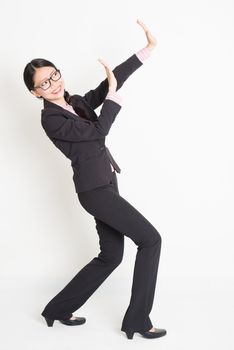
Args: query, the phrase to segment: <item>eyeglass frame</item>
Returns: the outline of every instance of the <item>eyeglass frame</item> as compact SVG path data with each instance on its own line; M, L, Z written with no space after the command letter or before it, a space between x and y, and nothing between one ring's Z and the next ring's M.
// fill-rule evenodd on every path
M55 69L55 70L51 75L50 77L45 80L45 81L49 81L49 85L50 84L48 88L44 89L40 86L34 86L34 89L39 88L40 88L44 91L48 90L51 86L51 80L54 81L58 81L61 77L62 76L60 71L59 69ZM60 76L57 80L55 80L51 77L57 72L59 72Z

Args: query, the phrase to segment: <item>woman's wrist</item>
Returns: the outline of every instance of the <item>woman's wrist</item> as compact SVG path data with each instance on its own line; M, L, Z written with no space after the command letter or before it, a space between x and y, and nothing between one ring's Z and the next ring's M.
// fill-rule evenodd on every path
M106 96L106 99L109 99L119 104L120 105L122 105L122 97L120 95L119 96L114 88L113 90L111 89L110 88Z
M136 54L138 58L142 63L151 55L151 50L153 49L149 49L147 45L146 47L143 48L137 52L136 53Z
M152 51L156 46L157 45L149 44L145 47L149 50Z
M108 92L115 93L116 92L116 88L110 88L109 86Z

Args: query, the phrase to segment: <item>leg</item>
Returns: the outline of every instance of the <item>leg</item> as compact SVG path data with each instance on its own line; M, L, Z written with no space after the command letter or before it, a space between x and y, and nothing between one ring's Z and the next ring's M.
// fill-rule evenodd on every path
M104 222L95 217L96 227L99 238L100 251L99 255L92 260L83 268L80 271L45 307L42 313L43 316L54 319L67 319L71 317L73 312L82 306L86 301L103 282L120 263L122 261L124 246L124 236L119 232ZM116 183L112 186L114 191L118 192L118 187Z
M46 306L42 313L43 316L58 319L68 319L70 314L82 306L95 291L122 261L124 242L124 236L100 220L95 217L97 231L99 235L100 252L99 255L92 260L84 267L76 275Z
M92 215L113 228L118 232L132 239L138 247L137 251L133 278L132 291L130 303L123 320L122 327L122 331L137 331L144 332L150 330L152 326L149 315L152 308L158 269L161 246L161 236L151 223L138 211L128 202L115 191L113 186L106 185L90 191L79 193L80 204Z

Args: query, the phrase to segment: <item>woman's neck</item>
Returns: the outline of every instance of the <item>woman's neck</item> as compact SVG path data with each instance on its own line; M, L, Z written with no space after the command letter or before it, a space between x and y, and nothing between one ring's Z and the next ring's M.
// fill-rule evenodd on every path
M68 104L65 99L64 96L63 98L53 101L52 102L63 107L63 106L67 106Z

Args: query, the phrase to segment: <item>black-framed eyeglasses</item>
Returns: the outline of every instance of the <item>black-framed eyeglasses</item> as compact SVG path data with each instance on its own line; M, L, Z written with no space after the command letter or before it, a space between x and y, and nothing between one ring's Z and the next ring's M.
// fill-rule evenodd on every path
M58 81L61 77L61 73L59 69L56 69L50 77L51 78L49 78L41 83L39 86L34 86L34 88L40 88L44 90L48 90L46 89L50 88L51 84L51 80L56 81Z

